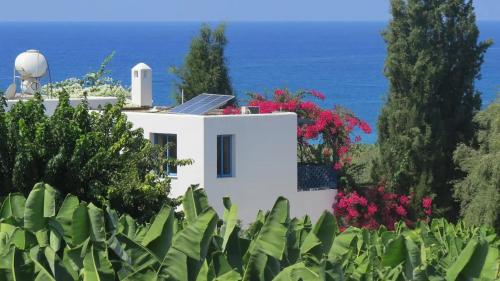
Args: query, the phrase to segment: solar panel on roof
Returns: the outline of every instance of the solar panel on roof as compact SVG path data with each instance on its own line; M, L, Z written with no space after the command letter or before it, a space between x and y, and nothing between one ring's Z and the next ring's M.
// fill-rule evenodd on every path
M173 108L170 112L175 113L202 115L207 113L222 106L234 98L234 96L228 95L209 94L203 93L182 104L177 106Z

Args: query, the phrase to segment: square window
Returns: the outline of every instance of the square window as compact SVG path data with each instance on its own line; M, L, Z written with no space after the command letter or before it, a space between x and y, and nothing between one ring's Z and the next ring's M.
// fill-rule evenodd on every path
M137 78L138 76L138 71L134 71L134 77Z
M177 135L175 134L153 134L153 143L156 144L163 146L167 145L167 148L165 152L165 157L172 159L177 159ZM175 165L171 165L167 164L164 168L168 176L177 176L177 166Z
M217 177L221 178L222 177L233 177L233 151L234 147L233 142L233 135L218 135L217 138Z

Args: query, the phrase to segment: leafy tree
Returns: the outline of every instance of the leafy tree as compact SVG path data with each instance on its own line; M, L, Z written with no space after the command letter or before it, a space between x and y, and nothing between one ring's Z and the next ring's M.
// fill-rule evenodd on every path
M473 135L473 115L480 107L481 102L479 93L474 89L475 79L478 79L484 54L491 43L490 41L478 42L479 35L472 1L460 0L391 0L392 19L383 35L387 44L388 55L386 61L385 73L390 83L390 90L388 98L379 118L378 125L382 170L390 187L402 193L415 192L415 206L420 205L422 197L435 193L436 202L441 209L441 213L453 218L457 213L452 194L450 181L458 178L462 175L454 166L452 156L458 143L468 143Z
M170 182L163 172L163 167L169 160L164 158L164 148L154 145L143 137L142 129L132 129L132 125L121 111L123 101L114 106L108 104L99 112L91 112L85 97L82 103L75 108L69 105L69 94L61 93L59 100L59 105L52 116L45 115L42 97L38 93L33 99L16 103L8 113L2 105L0 112L0 197L10 192L20 192L27 196L34 184L41 181L51 184L63 195L71 193L76 195L81 199L101 206L109 204L120 212L126 212L140 219L147 219L164 204L173 203L167 196L170 186Z
M476 135L476 143L472 145L468 146L464 144L459 145L454 154L454 159L461 170L468 174L465 178L455 183L454 195L459 200L461 205L461 214L465 223L473 225L487 225L495 227L500 233L500 100L498 100L486 109L477 114L474 119L479 129Z
M198 37L192 40L189 52L185 59L184 66L180 68L171 67L171 72L177 76L180 82L175 82L174 96L179 104L182 98L182 90L184 93L184 99L186 101L204 92L218 94L232 95L233 91L228 73L224 51L227 41L225 34L225 25L220 25L213 30L206 24L202 24Z

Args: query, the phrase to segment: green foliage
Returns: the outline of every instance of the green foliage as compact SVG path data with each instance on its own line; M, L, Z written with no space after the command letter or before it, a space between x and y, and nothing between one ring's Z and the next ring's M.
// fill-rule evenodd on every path
M185 59L184 66L180 68L171 67L171 72L175 74L180 81L175 81L175 85L174 96L179 104L182 98L181 92L184 91L184 99L186 101L202 93L232 95L233 91L230 80L224 54L224 49L227 43L225 35L225 25L220 25L213 30L206 24L202 25L198 36L192 40L189 52Z
M71 193L86 201L101 206L108 204L119 211L131 214L141 219L149 218L166 202L171 202L167 196L170 186L170 180L162 173L166 160L164 156L164 148L154 145L143 137L143 132L139 129L132 129L132 125L121 111L121 103L114 106L108 105L98 112L90 112L86 99L75 108L70 106L68 94L62 93L59 100L59 105L52 116L46 116L40 95L27 101L19 101L7 112L1 106L0 115L0 196L4 196L11 192L19 192L27 196L34 184L41 181L51 184L63 195Z
M473 135L473 115L480 107L480 95L474 88L474 81L478 78L484 54L492 42L478 42L479 35L472 1L458 0L425 1L415 0L392 0L392 19L384 35L387 44L388 54L386 61L385 73L390 83L390 90L387 102L381 112L378 123L382 170L389 187L401 193L415 192L415 208L420 204L421 198L430 194L435 194L436 202L442 213L453 219L458 213L452 195L452 181L462 176L453 163L453 151L460 142L468 143Z
M459 145L454 154L454 159L462 171L467 173L466 177L455 183L455 197L460 201L461 207L461 214L465 223L472 225L489 225L496 228L500 233L500 102L498 100L476 115L474 119L478 127L475 144L470 146L463 144Z
M110 72L106 69L113 58L115 53L114 52L106 57L97 71L88 73L83 78L69 78L60 82L50 83L42 87L42 94L52 97L57 97L64 92L69 93L71 97L82 97L86 95L91 96L107 96L126 97L130 96L130 91L126 88L118 81L113 80L109 75Z
M289 202L284 198L278 198L272 210L266 214L260 212L251 228L243 231L236 222L237 207L224 197L224 222L220 222L213 208L208 205L205 191L189 187L184 197L185 219L176 219L172 207L164 206L149 224L140 224L127 215L118 216L116 212L108 208L100 209L69 194L60 207L56 209L55 190L46 184L37 184L26 200L22 195L10 194L3 204L0 219L0 280L176 280L180 281L211 280L266 280L287 281L312 280L471 280L476 277L482 280L498 280L500 273L499 239L493 231L485 227L469 228L462 224L452 225L443 220L434 220L430 225L422 224L412 231L401 224L393 232L382 228L374 232L351 227L341 233L332 214L326 211L314 225L307 216L301 219L289 217ZM9 209L25 211L21 213L4 211Z
M376 170L379 160L379 149L377 144L363 144L359 143L357 144L353 144L350 153L352 159L350 164L345 166L341 178L341 185L345 190L349 191L356 187L365 186L372 186L379 183L379 179L375 177L377 173L373 171Z

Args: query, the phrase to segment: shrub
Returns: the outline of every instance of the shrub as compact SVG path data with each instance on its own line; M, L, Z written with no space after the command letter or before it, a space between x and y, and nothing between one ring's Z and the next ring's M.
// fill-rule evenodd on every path
M485 227L477 228L466 227L462 224L452 225L443 220L434 220L431 224L419 223L413 231L398 223L394 232L381 228L375 232L352 227L340 232L332 214L326 211L314 225L307 216L300 219L289 217L289 204L285 198L278 198L271 211L266 213L259 212L256 220L249 229L242 230L237 219L237 208L228 198L224 199L224 220L220 221L214 209L207 204L207 198L204 190L188 188L183 204L185 219L176 218L172 207L164 206L149 224L139 224L129 215L118 216L111 208L102 209L81 201L69 194L60 207L56 206L54 189L47 185L37 184L27 198L17 194L10 194L0 208L0 280L173 280L181 281L210 280L273 280L277 281L320 280L445 280L496 280L500 277L499 240L494 231Z
M298 119L297 135L298 141L298 159L299 163L315 164L326 164L337 170L341 169L351 161L349 154L352 144L360 142L361 136L353 136L355 129L358 128L365 133L371 133L371 127L364 121L359 119L351 112L343 108L339 107L332 109L323 109L312 101L324 100L325 96L320 92L314 90L302 91L292 93L287 89L278 89L274 91L272 98L269 99L259 94L250 94L251 99L248 103L249 106L255 106L259 107L261 113L284 112L296 112ZM224 109L224 114L240 114L237 108L231 106Z
M464 144L459 145L457 149L454 153L454 159L456 163L466 175L463 179L456 181L454 188L454 196L459 200L461 207L461 215L465 223L472 225L481 225L486 224L496 228L500 233L500 99L492 104L475 116L474 120L478 128L475 139L475 144L468 146Z
M377 229L382 225L390 230L394 230L395 224L399 221L403 221L408 227L414 227L417 221L428 221L432 213L432 198L428 197L423 198L421 203L423 213L421 214L412 207L411 201L415 200L413 194L409 195L402 195L386 191L384 186L381 185L376 188L365 188L362 195L355 191L347 193L339 191L336 197L336 201L334 205L334 213L342 227L355 226L370 229Z
M107 105L99 112L90 112L86 99L74 109L69 103L69 94L61 93L57 108L52 116L46 115L40 94L27 101L18 101L7 113L2 105L0 112L0 196L13 192L20 192L27 196L36 182L43 181L53 185L63 196L70 193L74 194L83 200L102 206L109 204L118 211L132 214L138 218L147 219L160 209L165 202L172 202L167 197L171 183L163 173L164 157L163 148L153 145L144 137L141 129L132 129L132 125L121 111L121 103L115 106Z
M108 76L109 72L106 68L113 58L115 53L114 52L105 58L100 67L97 71L88 73L83 78L71 78L61 81L44 85L41 90L42 94L52 97L59 97L60 94L67 93L72 97L84 97L85 95L92 96L105 96L126 97L130 96L130 92L128 88L124 87L120 82L115 80Z

